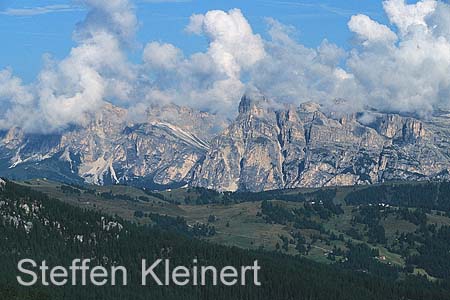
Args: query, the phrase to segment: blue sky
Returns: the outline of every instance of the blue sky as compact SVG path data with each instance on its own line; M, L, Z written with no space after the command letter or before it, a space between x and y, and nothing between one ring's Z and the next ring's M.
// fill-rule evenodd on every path
M184 30L192 14L205 12L214 9L228 10L232 8L240 8L249 21L255 32L265 36L266 27L265 18L272 17L285 24L294 26L298 32L297 39L306 46L315 47L325 38L344 48L349 48L351 36L346 24L351 16L358 13L363 13L382 23L388 23L382 8L381 0L333 0L311 1L277 0L213 0L171 1L167 2L136 0L135 3L140 23L138 38L142 46L149 41L169 42L184 50L187 54L206 49L208 43L204 38L187 34ZM0 68L11 67L15 74L23 78L26 83L33 80L43 64L42 56L47 52L58 59L65 57L73 45L71 35L75 25L83 19L87 11L74 5L72 1L30 0L0 0L0 33L2 40L0 51ZM141 50L129 55L134 60L139 60Z
M296 0L202 0L77 0L64 2L52 0L0 0L0 33L2 37L0 51L0 101L5 109L0 110L0 129L14 126L45 132L62 129L71 124L83 124L107 102L128 109L130 117L138 121L145 117L146 108L152 105L176 104L219 114L225 118L234 118L242 94L263 95L274 103L295 105L309 101L317 102L331 109L359 112L369 107L388 112L402 112L429 116L436 108L450 110L450 5L447 0ZM335 99L344 99L346 104L336 107ZM77 42L72 39L73 31Z

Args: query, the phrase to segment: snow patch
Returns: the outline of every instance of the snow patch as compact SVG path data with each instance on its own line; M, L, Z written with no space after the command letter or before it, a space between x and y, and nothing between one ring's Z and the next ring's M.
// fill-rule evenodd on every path
M167 130L170 130L173 135L189 144L199 148L207 151L208 150L210 149L210 145L205 141L199 138L195 135L191 133L169 123L161 122L152 122L151 124L154 126L160 127Z

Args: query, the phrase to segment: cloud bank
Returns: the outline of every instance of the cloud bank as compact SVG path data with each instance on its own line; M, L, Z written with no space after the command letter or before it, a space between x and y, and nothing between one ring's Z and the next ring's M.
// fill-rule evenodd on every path
M44 68L40 73L35 83L29 86L23 86L20 80L12 76L9 71L3 71L0 81L0 87L7 85L11 82L15 83L14 88L9 91L10 97L0 97L1 102L5 108L0 115L0 125L3 129L14 126L22 127L27 131L49 132L61 129L73 124L80 125L86 124L89 120L91 115L101 108L107 99L113 100L126 98L131 84L135 78L131 66L128 62L123 48L133 41L138 25L133 6L126 0L82 0L78 2L89 8L89 12L85 20L78 24L73 36L78 45L70 50L70 54L61 61L53 61L51 57L47 57ZM25 100L19 100L27 90L26 105L22 105ZM9 93L0 91L0 95Z
M185 57L182 51L173 45L154 42L147 44L143 53L144 73L148 75L152 88L145 94L148 101L172 102L178 104L192 106L196 108L226 115L234 111L245 88L245 84L240 80L244 72L248 72L265 57L264 43L261 37L253 33L252 29L240 10L235 9L228 12L220 11L211 11L203 15L193 15L185 30L190 33L205 36L209 42L209 46L206 52L193 54L189 57Z
M225 118L235 116L240 97L247 89L259 91L276 102L298 104L308 101L323 103L329 110L357 111L369 107L388 112L400 112L427 115L437 108L449 108L450 102L450 5L436 0L423 0L411 5L404 0L385 0L383 6L391 24L381 24L365 15L359 14L349 17L348 28L354 34L353 49L346 51L325 40L316 48L305 47L293 37L295 29L271 19L267 19L269 39L265 40L253 31L248 21L238 8L227 12L218 10L192 16L185 29L188 34L201 35L207 39L208 47L204 51L187 56L175 45L153 40L143 46L141 64L129 62L127 55L129 49L137 49L135 37L139 27L133 4L128 0L80 0L88 10L85 20L78 24L73 35L76 45L65 59L58 62L47 56L45 67L33 84L25 85L8 69L0 71L0 104L5 108L0 113L0 130L18 126L30 131L50 132L63 129L70 125L83 125L107 102L126 107L136 121L144 119L145 110L153 105L173 103L219 114ZM346 106L336 105L336 99L345 99Z
M450 70L450 37L446 21L450 16L450 6L441 2L428 0L420 1L416 4L406 4L405 1L391 0L383 3L390 22L396 26L398 42L393 44L393 38L385 38L375 43L369 39L370 43L352 51L346 63L349 71L354 75L358 82L364 89L366 102L371 106L386 111L410 112L420 114L426 114L439 107L448 107L450 102L450 79L448 75ZM367 36L391 36L384 27L375 26L367 32ZM351 30L359 34L358 30L350 26Z

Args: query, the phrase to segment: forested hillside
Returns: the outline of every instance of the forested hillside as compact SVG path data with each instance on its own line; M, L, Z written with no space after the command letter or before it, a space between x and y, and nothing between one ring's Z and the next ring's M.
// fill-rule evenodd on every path
M405 277L400 280L394 281L376 275L346 270L336 266L329 266L308 261L304 259L281 254L258 251L250 251L217 245L194 239L188 236L146 226L138 226L117 217L106 216L98 212L77 208L49 198L43 194L8 181L0 193L0 299L40 300L47 299L134 299L268 299L272 300L305 299L385 300L394 299L449 299L450 289L448 282L442 281L433 283L419 277ZM69 265L72 258L92 258L95 263L107 266L113 264L126 265L130 271L132 277L137 277L141 259L170 258L174 264L189 266L193 258L197 258L206 264L218 266L251 264L255 259L260 260L262 268L261 274L262 287L173 287L140 287L138 281L131 281L127 287L44 287L29 288L19 287L15 279L17 261L22 258L32 258L38 261L46 260L53 265Z

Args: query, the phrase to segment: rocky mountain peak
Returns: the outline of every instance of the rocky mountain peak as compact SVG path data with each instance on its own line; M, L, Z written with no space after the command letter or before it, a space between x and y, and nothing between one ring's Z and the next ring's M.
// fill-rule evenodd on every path
M251 191L301 187L315 187L337 185L372 184L392 180L449 180L450 119L445 113L426 120L422 120L408 116L370 111L358 114L348 114L341 110L333 112L316 103L308 102L296 106L292 105L276 106L259 93L248 93L242 97L239 107L239 117L227 124L219 116L175 105L152 106L145 113L145 120L132 121L126 110L108 104L85 126L72 127L58 134L27 134L17 127L1 134L0 147L0 176L17 178L44 177L52 179L79 183L86 182L101 185L123 183L152 188L170 188L188 185L226 191L244 190Z
M446 170L450 165L450 158L444 145L449 145L449 138L442 138L443 130L450 122L441 118L433 123L399 115L377 113L370 116L371 122L359 122L359 114L342 111L326 111L317 103L307 102L302 104L296 109L287 106L276 110L266 110L263 118L239 118L218 136L199 167L192 181L192 185L222 190L248 190L255 191L285 188L342 185L369 184L393 180L412 180L437 179L442 180ZM241 101L240 112L252 116L256 106L251 98L245 97ZM446 136L450 137L450 131L445 129ZM341 102L337 105L347 105Z
M5 146L11 149L16 148L22 143L25 135L23 131L20 128L14 127L10 129L9 129L3 139L2 142Z
M268 99L264 96L263 95L256 92L248 92L242 97L239 106L239 115L248 115L246 114L262 115L268 109L270 109L270 103Z

